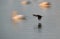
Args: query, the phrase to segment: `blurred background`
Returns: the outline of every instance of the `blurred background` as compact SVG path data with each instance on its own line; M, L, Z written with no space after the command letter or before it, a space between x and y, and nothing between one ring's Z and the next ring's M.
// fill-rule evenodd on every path
M30 2L30 4L26 5L22 5L21 2L25 0L0 0L0 39L60 39L60 0L26 0ZM13 24L11 17L12 19L12 13L14 10L18 11L18 14L21 14L26 16L26 20L23 21L16 24ZM42 9L38 6L39 2L43 2L41 1L46 1L51 3L51 8L44 10L46 9ZM33 14L39 14L43 16L41 20L39 21L38 20L37 18L32 15ZM41 23L42 24L42 28L40 29L36 28L39 26L37 26L39 22Z

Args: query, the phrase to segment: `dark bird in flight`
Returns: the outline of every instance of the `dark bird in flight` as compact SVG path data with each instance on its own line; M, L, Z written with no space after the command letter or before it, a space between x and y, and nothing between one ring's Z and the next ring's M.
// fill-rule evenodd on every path
M39 19L37 20L41 20L42 16L40 15L33 14L33 16L37 17Z

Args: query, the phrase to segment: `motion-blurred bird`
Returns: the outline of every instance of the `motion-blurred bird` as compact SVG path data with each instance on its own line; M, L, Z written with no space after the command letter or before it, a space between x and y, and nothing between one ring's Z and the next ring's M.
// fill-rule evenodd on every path
M30 1L22 1L21 3L22 5L26 5L30 4Z
M37 17L39 19L37 20L41 20L42 16L40 15L33 14L33 16Z
M19 15L18 16L17 11L13 11L12 18L14 22L15 23L16 23L25 19L25 16L23 15Z
M44 8L42 9L49 8L50 8L51 4L48 2L41 2L40 4L39 2L39 7Z

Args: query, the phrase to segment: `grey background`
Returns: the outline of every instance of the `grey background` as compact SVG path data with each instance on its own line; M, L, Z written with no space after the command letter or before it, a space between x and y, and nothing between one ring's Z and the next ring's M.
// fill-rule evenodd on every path
M60 1L60 0L28 0L32 3L31 4L23 6L23 5L19 3L23 0L0 0L0 39L60 39L60 3L59 5ZM12 11L14 10L16 10L20 13L18 14L22 14L26 16L27 20L26 20L22 22L17 23L19 24L14 25L11 20ZM51 3L51 5L52 3L51 8L47 9L48 10L43 10L38 7L39 2L43 2L41 1L47 1ZM32 16L33 13L35 13L39 14L43 16L40 22L39 20L38 22L37 18ZM37 27L37 25L39 22L42 23L42 28L40 31ZM22 10L25 9L27 10Z

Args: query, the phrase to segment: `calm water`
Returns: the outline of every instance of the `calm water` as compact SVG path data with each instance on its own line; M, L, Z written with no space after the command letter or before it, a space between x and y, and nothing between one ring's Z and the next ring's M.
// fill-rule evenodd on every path
M60 39L60 3L59 5L60 1L58 0L45 0L46 1L51 2L52 5L50 9L44 10L43 10L38 7L38 3L44 0L38 0L34 1L36 0L28 0L32 3L31 4L23 6L23 5L19 3L23 0L0 0L0 39ZM19 14L21 14L25 15L27 20L26 20L22 22L17 23L19 24L14 25L11 20L12 12L13 10L17 10ZM43 16L41 20L42 21L38 21L36 17L33 17L32 13L33 15L35 13L39 14ZM37 26L39 22L42 23L42 29L38 29ZM27 10L24 10L25 9Z

